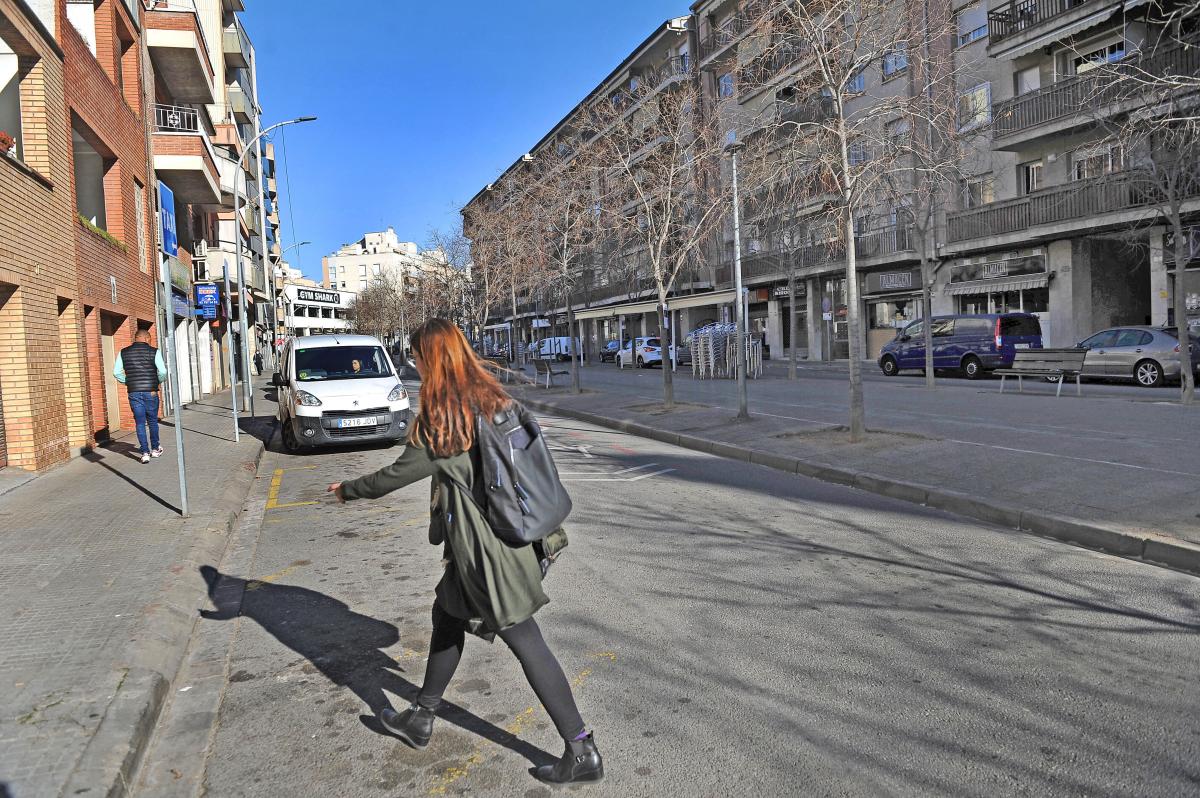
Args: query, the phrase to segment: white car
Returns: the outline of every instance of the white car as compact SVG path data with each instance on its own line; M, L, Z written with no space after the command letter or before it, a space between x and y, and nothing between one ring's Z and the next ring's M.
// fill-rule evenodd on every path
M320 335L293 338L285 344L280 360L281 370L274 375L283 442L288 451L296 452L307 446L335 445L377 441L399 442L406 437L411 417L409 395L383 345L374 337L358 335Z
M639 337L626 342L618 352L616 358L617 365L621 368L628 366L639 368L648 368L656 365L661 366L663 357L661 343L659 337Z

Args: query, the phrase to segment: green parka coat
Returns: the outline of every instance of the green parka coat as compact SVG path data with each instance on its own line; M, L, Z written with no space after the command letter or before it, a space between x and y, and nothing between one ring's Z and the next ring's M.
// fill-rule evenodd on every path
M524 621L549 601L542 588L542 572L533 545L511 546L496 537L475 503L452 480L462 485L475 485L475 465L469 451L447 458L434 458L427 447L408 444L396 461L374 473L341 484L345 500L375 499L428 477L432 478L429 537L430 544L444 545L445 570L436 590L437 603L449 615L467 621L471 631L486 636Z

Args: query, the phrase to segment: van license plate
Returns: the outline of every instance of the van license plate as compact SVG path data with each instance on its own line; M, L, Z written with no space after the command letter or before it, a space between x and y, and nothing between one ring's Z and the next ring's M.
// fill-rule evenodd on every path
M339 420L339 428L347 428L369 426L374 426L377 422L376 417L363 417L359 418L344 418Z
M1030 344L1026 343L1014 343L1014 349L1030 349Z

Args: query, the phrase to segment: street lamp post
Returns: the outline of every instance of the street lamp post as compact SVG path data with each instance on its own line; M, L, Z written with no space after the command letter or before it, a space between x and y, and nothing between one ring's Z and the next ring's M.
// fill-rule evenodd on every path
M242 350L240 354L243 367L243 403L247 408L252 419L254 417L253 388L250 376L250 363L245 286L245 273L241 252L240 217L241 209L238 179L243 170L243 166L246 156L257 147L260 140L274 130L287 125L302 123L316 120L316 116L303 116L298 118L278 123L263 130L246 146L238 160L233 179L235 256L237 265L241 343Z
M736 369L738 396L738 420L749 420L747 389L747 334L744 328L744 302L742 278L737 156L744 149L745 145L736 141L726 145L725 150L731 155L732 165L733 217L734 231L734 272L735 294L736 353Z

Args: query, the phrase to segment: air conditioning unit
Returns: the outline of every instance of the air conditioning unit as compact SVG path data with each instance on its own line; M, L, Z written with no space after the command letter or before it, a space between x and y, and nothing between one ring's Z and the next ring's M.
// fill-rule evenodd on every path
M208 244L206 240L200 239L195 242L195 250L193 254L193 259L202 259L207 258L208 252Z

